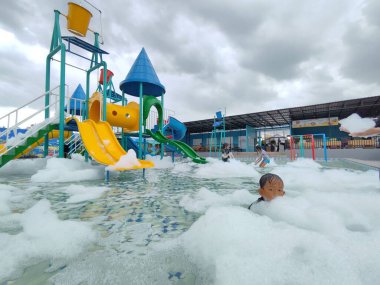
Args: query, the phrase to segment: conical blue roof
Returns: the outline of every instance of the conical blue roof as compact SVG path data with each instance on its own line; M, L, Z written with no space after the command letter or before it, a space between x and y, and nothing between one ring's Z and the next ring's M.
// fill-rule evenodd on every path
M70 101L70 110L66 110L67 108L66 109L65 107L65 111L71 113L69 114L74 114L79 115L82 113L83 113L84 104L86 97L86 95L81 85L82 84L79 84L72 95ZM79 100L74 100L77 99Z
M144 83L143 84L143 94L158 97L165 93L165 87L161 83L146 52L143 47L131 68L125 79L120 84L120 89L124 92L130 95L134 96L139 97L139 90L140 82Z

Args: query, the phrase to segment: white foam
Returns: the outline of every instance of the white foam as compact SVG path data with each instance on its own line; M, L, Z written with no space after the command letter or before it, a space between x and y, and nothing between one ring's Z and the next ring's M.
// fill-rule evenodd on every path
M173 170L172 168L172 173L178 174L182 174L191 172L193 168L192 169L192 165L194 165L194 163L187 161L183 162L175 163Z
M4 166L0 169L0 175L31 175L35 174L38 170L44 168L46 165L47 158L37 158L35 159L21 159L13 160L9 162Z
M82 155L78 153L74 153L70 155L71 159L81 161L85 161L85 157Z
M5 257L0 259L0 281L4 278L12 276L17 270L44 259L59 258L71 258L80 254L85 247L96 239L96 235L88 223L73 221L65 221L59 220L56 214L50 208L50 203L46 200L41 200L31 208L24 212L20 218L20 222L23 230L17 234L12 234L0 233L0 256Z
M342 127L350 131L351 133L356 132L360 132L365 131L371 128L375 127L375 123L373 119L367 118L361 118L358 114L354 113L348 117L339 121Z
M238 177L251 177L255 179L261 176L254 167L238 160L234 159L229 160L229 162L224 162L218 159L208 158L209 163L201 165L198 165L198 169L195 170L195 175L199 177L206 178L215 178Z
M139 166L141 165L138 159L137 158L136 153L133 149L129 149L126 155L121 156L119 160L116 164L108 166L107 169L108 170L115 170L118 168L131 168L135 166Z
M11 196L11 192L4 187L4 185L0 185L0 215L4 215L10 213L10 208L8 204L10 200Z
M71 195L71 197L67 199L66 203L76 203L84 201L96 199L100 197L104 192L108 190L108 188L106 187L93 187L95 186L88 187L81 185L75 185L73 184L68 186L68 187L64 189L65 192Z
M104 168L97 166L93 166L89 163L82 161L60 158L49 158L47 162L46 168L39 170L36 174L31 177L31 182L70 182L77 181L96 180L104 178Z
M187 210L197 212L205 212L180 239L192 262L209 276L215 276L211 283L218 284L376 284L380 277L380 256L378 252L380 236L380 187L377 171L350 171L343 169L324 169L316 162L305 159L277 166L273 171L281 176L285 184L286 195L269 202L254 204L251 212L247 209L245 200L255 201L258 196L247 193L236 199L232 196L240 191L222 196L203 189L193 197L184 197L180 204ZM244 205L238 207L232 205Z
M233 205L248 205L257 198L255 195L253 195L246 190L241 190L235 191L231 194L228 194L223 196L216 193L212 192L205 188L201 188L197 194L193 197L186 195L182 198L180 202L180 206L184 207L187 211L202 213L212 206Z
M160 155L153 156L147 155L146 158L146 160L151 161L153 161L155 165L154 168L159 169L163 169L175 167L170 156L165 156L161 159Z

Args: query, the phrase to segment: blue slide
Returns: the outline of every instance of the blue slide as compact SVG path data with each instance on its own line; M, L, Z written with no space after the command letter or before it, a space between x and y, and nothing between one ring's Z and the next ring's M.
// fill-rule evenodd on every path
M173 140L180 140L185 136L187 129L187 127L181 122L173 117L169 116L168 122L169 123L164 126L162 131L165 136L173 136L171 137L167 137Z
M137 142L134 141L131 137L127 136L127 149L133 149L137 154L139 149L138 147Z

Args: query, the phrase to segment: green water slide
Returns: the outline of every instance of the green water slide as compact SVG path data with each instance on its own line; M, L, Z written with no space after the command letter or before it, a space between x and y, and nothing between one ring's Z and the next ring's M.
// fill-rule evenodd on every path
M164 136L161 131L157 131L156 134L149 130L146 130L147 134L151 136L152 138L158 142L170 145L177 148L178 149L185 155L191 158L194 162L203 164L207 163L206 159L198 155L190 146L183 142L169 139Z
M5 149L2 154L0 151L0 168L10 161L18 158L24 154L30 151L35 147L42 143L44 139L44 136L49 133L53 130L58 128L58 125L54 124L50 124L41 129L35 134L27 138L23 143L9 151Z
M163 110L161 102L156 98L152 96L146 96L146 94L143 98L143 124L145 128L146 126L146 121L149 115L151 107L153 107L154 106L157 110L158 115L158 119L159 125L162 125L163 115Z
M150 130L146 130L146 133L159 143L171 145L179 150L185 155L191 158L194 162L203 164L207 163L206 159L198 155L190 146L183 142L169 139L164 136L160 130L154 133ZM153 106L157 109L158 115L159 126L162 126L163 114L163 110L161 102L156 98L152 96L144 96L143 101L143 123L146 128L146 121L149 115L150 110Z

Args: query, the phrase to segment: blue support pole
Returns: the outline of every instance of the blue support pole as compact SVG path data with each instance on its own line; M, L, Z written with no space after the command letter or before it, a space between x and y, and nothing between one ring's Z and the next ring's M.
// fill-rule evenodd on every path
M326 162L327 162L327 158L328 160L327 155L326 140L326 138L325 133L324 135L323 133L323 137L324 151L324 157Z

